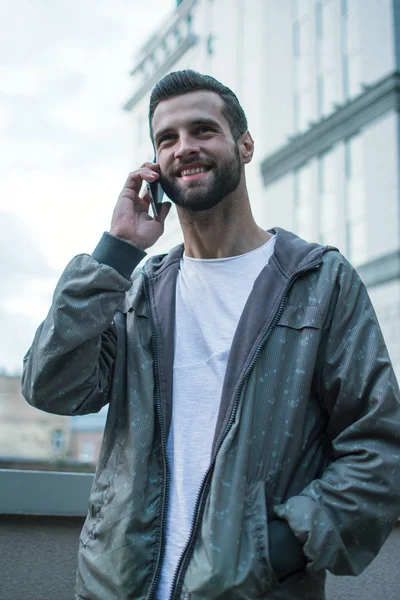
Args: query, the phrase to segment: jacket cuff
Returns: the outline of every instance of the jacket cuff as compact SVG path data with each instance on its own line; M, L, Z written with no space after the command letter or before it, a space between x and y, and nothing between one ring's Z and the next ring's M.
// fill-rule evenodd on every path
M100 263L107 265L115 269L125 278L129 279L133 271L140 262L146 256L146 252L137 247L106 232L103 235L91 256Z
M276 519L268 523L269 545L269 558L271 566L278 580L281 581L288 576L298 570L303 570L306 566L307 560L302 548L302 544L295 535L286 521L282 519Z

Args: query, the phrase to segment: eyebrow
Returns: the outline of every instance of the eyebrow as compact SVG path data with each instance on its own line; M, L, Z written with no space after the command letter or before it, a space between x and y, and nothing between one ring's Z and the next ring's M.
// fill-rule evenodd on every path
M219 123L213 119L209 118L199 118L189 122L190 127L202 125L208 125L214 128L221 129L221 127ZM166 134L174 130L174 126L170 126L163 129L155 134L154 138L156 143Z

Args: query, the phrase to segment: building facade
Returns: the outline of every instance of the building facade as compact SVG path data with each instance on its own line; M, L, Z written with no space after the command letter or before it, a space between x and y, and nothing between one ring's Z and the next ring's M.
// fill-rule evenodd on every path
M258 223L267 228L277 225L291 230L308 240L337 246L358 270L368 288L382 327L396 371L400 378L400 271L399 184L400 0L222 0L183 0L164 23L149 39L136 56L132 71L134 93L124 107L132 114L133 128L132 154L137 164L152 159L153 153L148 133L147 113L150 90L161 77L174 70L190 68L213 75L235 91L245 110L256 146L254 158L246 172L253 212ZM154 252L164 252L182 240L176 214L173 210L167 221L166 233L154 248Z
M0 457L3 462L8 461L16 465L20 463L28 464L43 461L51 464L67 459L70 440L70 418L63 416L46 413L30 406L23 397L21 393L21 380L19 376L10 376L2 375L0 379Z
M0 375L0 468L53 470L86 470L93 471L98 459L107 415L107 407L94 414L70 417L47 413L30 406L23 397L21 391L21 376ZM80 465L87 465L89 469L82 469Z
M70 451L70 455L71 459L78 462L92 465L96 465L98 460L107 416L107 405L97 413L90 414L72 417L71 422Z

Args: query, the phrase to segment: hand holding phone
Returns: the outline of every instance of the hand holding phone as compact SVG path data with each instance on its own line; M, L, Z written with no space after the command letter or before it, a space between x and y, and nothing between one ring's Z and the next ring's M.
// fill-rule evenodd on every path
M145 163L138 169L130 174L122 190L114 209L109 233L140 248L145 250L154 244L162 234L164 230L164 222L172 205L168 202L161 203L163 192L160 185L152 186L160 178L154 163ZM148 193L140 194L143 182L154 187ZM149 199L153 204L153 209L156 218L152 218L149 214Z

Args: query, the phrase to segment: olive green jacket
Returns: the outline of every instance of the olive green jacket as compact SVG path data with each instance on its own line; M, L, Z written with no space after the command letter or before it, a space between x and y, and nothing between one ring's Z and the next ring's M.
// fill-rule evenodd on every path
M400 515L400 411L398 387L377 320L365 288L354 270L337 250L309 243L278 227L274 254L257 278L236 330L228 362L213 445L211 463L199 492L192 532L174 577L173 600L323 600L326 569L337 575L359 574L376 555ZM24 362L23 392L29 403L45 411L66 415L80 415L96 411L110 403L100 458L90 498L88 514L80 537L76 597L82 600L150 600L155 598L164 551L170 475L165 449L171 420L175 285L183 248L178 246L167 255L152 258L129 278L145 253L105 233L92 256L79 255L69 263L56 288L50 313L39 329Z

